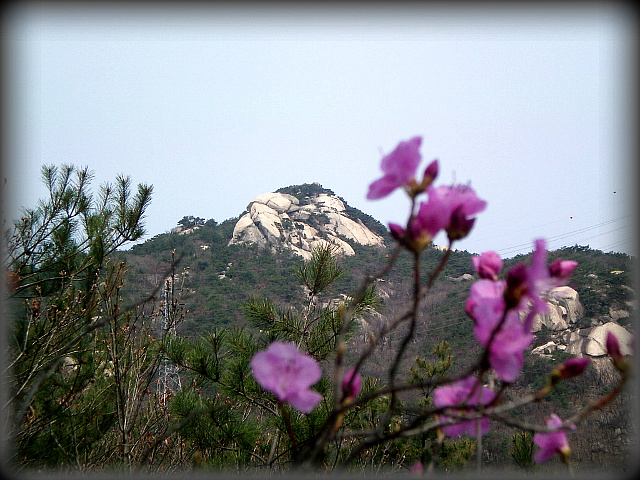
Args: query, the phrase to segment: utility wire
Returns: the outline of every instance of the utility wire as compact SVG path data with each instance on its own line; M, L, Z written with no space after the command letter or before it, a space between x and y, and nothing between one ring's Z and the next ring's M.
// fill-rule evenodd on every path
M548 244L554 243L568 238L576 236L613 223L618 221L625 220L633 215L628 214L593 225L550 237L545 237ZM516 254L521 253L523 249L527 249L526 253L531 252L532 242L527 242L500 249L496 251L503 256L510 256ZM605 232L581 238L582 241L592 239L602 235L614 232L624 228L628 228L635 225L635 223L633 223ZM562 247L554 247L558 249ZM573 240L571 244L575 243Z

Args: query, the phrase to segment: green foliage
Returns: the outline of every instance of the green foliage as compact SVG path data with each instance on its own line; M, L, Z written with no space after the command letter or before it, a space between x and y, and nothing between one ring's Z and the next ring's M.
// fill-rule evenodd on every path
M178 225L182 226L184 228L191 228L204 225L205 221L205 219L200 217L188 216L184 216L179 222L178 220Z
M324 291L339 278L343 275L343 271L337 264L335 260L337 255L337 247L327 243L325 243L313 250L311 261L305 263L295 271L297 275L309 292L309 296L315 296Z
M38 295L50 296L69 283L82 284L85 291L89 289L100 266L108 255L127 242L136 240L144 234L142 220L151 198L152 186L139 185L136 194L132 194L130 178L118 176L115 185L105 184L100 187L99 195L94 199L89 189L93 174L86 168L81 169L68 165L61 166L43 166L41 174L49 194L48 200L40 200L36 208L23 210L22 217L13 223L13 227L5 232L6 255L4 259L5 266L19 281L14 286L13 297L32 297Z
M128 469L150 452L162 453L162 445L154 444L153 438L163 433L167 423L160 406L150 395L160 359L160 348L152 335L153 311L140 305L127 307L120 302L126 265L109 259L119 246L142 236L144 213L150 201L151 187L140 185L134 195L129 178L118 177L115 185L104 184L95 198L89 190L92 174L86 169L64 166L43 168L42 175L50 194L33 209L26 209L22 218L7 231L5 267L14 279L10 293L11 331L7 345L10 362L5 372L8 383L8 411L7 432L12 450L11 465L17 472L53 467L71 470L100 469L111 466Z
M523 431L515 434L511 437L511 457L516 464L521 468L527 471L533 469L534 465L533 457L535 449L533 441L533 434L528 431Z
M324 188L319 183L313 183L309 184L305 183L305 184L291 186L278 189L276 193L288 194L297 198L302 205L308 203L308 199L322 194L335 195L332 190Z
M435 357L435 361L431 361L418 355L415 359L415 365L410 368L411 377L410 382L416 384L421 384L427 381L439 380L443 379L453 364L453 356L449 353L450 347L447 341L444 340L439 343L434 345L432 353L433 357ZM423 386L422 389L425 403L430 400L430 396L434 389L434 387Z
M204 397L192 388L182 389L172 400L170 410L175 417L177 432L182 439L188 442L188 451L187 456L199 467L211 467L217 469L227 469L231 466L240 468L251 462L253 453L260 435L256 422L245 419L243 409L237 405L219 395Z
M445 441L442 446L437 461L438 466L446 470L459 470L467 466L471 457L475 454L476 443L474 439L468 438L463 438L456 441Z

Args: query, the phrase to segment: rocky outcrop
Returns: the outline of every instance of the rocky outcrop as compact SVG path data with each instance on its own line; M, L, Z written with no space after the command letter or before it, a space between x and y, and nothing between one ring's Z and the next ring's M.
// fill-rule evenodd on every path
M532 349L532 353L541 356L549 356L558 350L577 356L601 357L607 355L605 345L607 332L611 332L619 339L622 355L632 355L630 343L633 336L628 330L615 321L629 316L629 312L610 309L609 322L606 316L604 322L587 328L578 328L577 324L582 318L584 309L575 290L567 286L563 286L552 290L547 301L549 308L548 312L535 317L533 323L533 332L539 332L545 329L551 331L551 339L545 343Z
M278 192L262 194L253 199L247 207L247 211L236 223L229 245L238 244L255 244L261 247L274 249L287 248L307 259L311 258L311 252L315 246L323 242L328 242L337 246L339 252L346 255L355 255L351 242L356 242L363 245L383 245L383 239L368 228L359 220L355 220L346 214L346 208L342 200L333 195L322 193L306 198L303 203L295 196Z
M548 300L549 312L542 314L538 314L534 319L532 328L534 332L538 332L544 327L553 331L565 330L582 318L584 308L580 302L577 291L570 287L566 286L562 286L551 290Z
M622 355L631 355L632 351L631 346L632 334L622 326L614 322L610 322L594 327L566 332L562 337L563 342L567 347L565 351L568 353L579 356L586 355L597 357L607 355L606 348L606 336L609 331L617 337L620 345Z

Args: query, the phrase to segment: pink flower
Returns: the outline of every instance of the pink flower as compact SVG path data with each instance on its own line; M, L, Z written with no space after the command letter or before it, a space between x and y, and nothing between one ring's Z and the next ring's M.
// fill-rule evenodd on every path
M557 430L549 432L538 432L533 435L533 440L540 448L534 456L534 460L539 463L543 462L551 458L555 453L559 453L566 458L570 452L570 448L567 439L567 432L564 430ZM546 423L546 427L557 429L562 428L562 420L555 414L551 414Z
M546 241L538 238L535 242L535 249L533 253L530 266L527 272L526 284L527 286L527 296L533 303L533 309L540 313L548 312L548 304L541 298L543 294L560 284L556 284L555 278L551 277L547 264L547 260Z
M566 282L573 272L577 266L578 262L569 260L565 260L557 259L549 265L549 272L551 276L557 279L562 283Z
M611 331L607 331L606 340L605 344L607 352L614 360L622 358L621 350L620 346L619 341L615 335Z
M405 236L406 231L405 230L401 225L394 223L389 223L389 227L390 233L395 240L399 241L403 241Z
M485 279L481 279L472 284L465 308L467 313L474 321L474 332L479 342L486 346L489 340L492 331L496 328L504 313L505 309L505 302L503 297L505 286L505 281L493 281Z
M355 371L355 368L350 368L345 374L342 381L342 391L344 397L352 399L356 397L359 393L361 391L362 381L360 374Z
M607 352L611 358L615 367L623 374L628 374L629 363L625 359L622 353L619 341L617 337L610 331L608 331L606 337L605 345Z
M507 273L507 288L505 294L508 308L527 308L527 302L531 304L528 315L525 320L525 329L530 330L535 315L547 312L549 307L545 299L548 292L552 289L565 284L571 274L577 266L577 262L557 260L547 267L547 258L546 243L544 239L536 239L535 244L535 249L533 253L530 266L519 264L511 268Z
M372 200L386 197L397 188L409 184L413 179L415 182L415 174L417 167L421 160L421 155L419 150L423 137L417 136L407 141L400 142L396 148L382 159L381 166L384 176L370 184L367 198Z
M481 278L485 279L496 280L501 270L502 270L503 262L499 255L493 251L487 251L478 256L473 256L471 260L474 268L478 273Z
M480 385L478 379L472 375L466 378L445 386L439 387L434 391L434 404L437 408L450 407L462 407L465 405L487 405L495 399L496 394L487 388ZM443 432L449 436L457 436L465 433L474 437L476 436L477 419L471 419L443 427ZM490 427L488 418L481 418L481 431L482 435L486 434ZM455 412L462 412L469 411L469 409L459 408L451 408L450 411ZM449 419L456 418L450 416L442 415L442 419Z
M534 337L530 332L525 329L516 310L506 311L504 298L505 282L482 279L473 283L466 305L466 312L474 321L474 333L481 344L489 347L488 358L490 366L494 369L501 380L510 383L515 381L524 363L524 350L529 347ZM501 323L500 329L494 333Z
M507 273L505 281L497 280L497 275L502 267L502 261L495 252L486 252L479 256L472 258L472 263L482 278L472 285L466 304L466 312L474 321L474 332L479 342L488 348L488 360L490 365L504 382L511 383L515 381L522 367L524 360L524 350L529 347L534 337L531 332L532 323L536 314L548 311L547 303L543 298L549 290L563 284L576 267L577 262L557 260L547 267L547 254L544 240L537 240L530 267L522 263L511 268ZM560 374L568 374L582 366L583 360L568 364L566 369ZM519 318L524 314L524 322Z
M466 185L454 185L452 186L429 187L427 191L429 201L420 203L417 215L412 224L412 233L416 237L426 232L432 239L443 228L451 240L457 240L467 235L473 225L474 219L469 218L484 210L486 206L486 202L478 198L472 188Z
M288 403L293 407L303 413L310 413L322 399L321 394L308 389L322 377L322 372L317 362L311 357L302 353L291 343L273 342L266 350L257 352L250 362L254 378L264 389L274 394L280 401Z
M534 338L533 334L525 330L516 311L512 311L507 312L507 316L502 326L493 339L489 348L489 363L501 380L507 383L514 383L524 364L524 352L531 344Z
M423 179L423 185L429 184L437 177L439 169L439 164L438 160L433 160L426 168L424 172Z

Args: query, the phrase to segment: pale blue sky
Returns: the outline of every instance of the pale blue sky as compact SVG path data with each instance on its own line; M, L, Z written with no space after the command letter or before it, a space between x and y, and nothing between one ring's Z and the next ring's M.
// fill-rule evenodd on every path
M282 7L206 8L200 5L172 9L147 6L122 10L103 6L81 11L74 2L70 8L33 6L8 14L5 40L9 48L7 161L5 166L9 213L17 206L31 206L45 193L36 175L41 165L71 163L95 170L96 185L124 173L136 183L153 183L154 195L147 217L147 238L169 230L186 214L220 221L240 215L252 197L292 184L318 182L383 223L405 221L409 203L400 191L385 200L366 201L367 185L380 176L379 160L400 141L422 134L424 166L435 157L441 161L438 183L469 182L488 204L470 237L457 246L475 253L494 249L506 257L529 251L535 238L547 237L551 249L575 243L609 251L635 252L635 161L631 157L636 133L629 117L638 101L631 81L636 59L629 41L636 32L625 9L566 5L561 9L522 7L516 9L420 7Z

